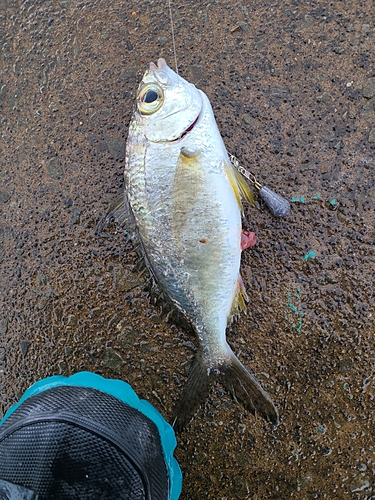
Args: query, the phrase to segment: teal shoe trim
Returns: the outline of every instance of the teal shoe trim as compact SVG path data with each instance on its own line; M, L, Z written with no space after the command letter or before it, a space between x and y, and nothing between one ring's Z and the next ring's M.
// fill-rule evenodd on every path
M153 421L158 428L165 459L169 474L170 485L169 500L177 500L180 495L182 487L182 473L178 463L173 454L176 447L177 443L174 431L172 427L164 418L159 411L155 408L147 401L139 398L135 392L129 384L123 381L103 378L99 375L88 372L79 372L69 377L61 376L52 376L35 383L24 393L19 402L11 407L0 422L0 427L8 417L29 397L55 387L60 386L78 386L96 389L109 394L141 412L147 417Z

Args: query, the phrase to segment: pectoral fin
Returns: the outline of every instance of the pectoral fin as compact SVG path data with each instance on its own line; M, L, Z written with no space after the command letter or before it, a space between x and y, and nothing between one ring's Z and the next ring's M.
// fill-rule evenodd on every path
M254 197L252 192L249 186L243 176L235 169L231 163L229 164L225 163L225 171L233 191L239 207L242 212L242 207L241 198L242 198L249 202L254 203Z
M254 203L254 196L247 182L240 172L239 172L231 165L232 170L236 179L239 189L242 198L251 203Z
M240 211L242 211L242 206L240 190L236 179L235 172L231 165L228 165L226 162L224 165L225 171L236 200Z

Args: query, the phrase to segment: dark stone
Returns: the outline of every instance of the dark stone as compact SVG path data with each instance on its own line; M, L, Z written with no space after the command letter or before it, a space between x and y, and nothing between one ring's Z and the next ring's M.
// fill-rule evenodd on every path
M105 136L105 141L109 151L112 157L116 160L120 160L124 159L125 155L125 142L122 140L118 138L113 137Z
M299 29L302 30L306 29L310 27L315 24L316 20L312 15L306 14L304 17L304 19L299 26Z
M339 368L340 372L347 372L352 370L354 366L354 363L352 359L348 359L343 361L339 364Z
M190 68L191 72L193 76L193 80L196 82L199 82L203 77L203 66L199 65L192 65Z
M23 358L24 357L28 354L27 353L28 349L31 343L32 342L26 341L21 341L20 343L20 347Z
M61 180L64 179L64 172L60 164L60 160L56 157L54 157L46 161L46 165L48 174L50 178L57 180Z
M5 203L10 199L11 195L5 191L0 191L0 203Z
M13 94L12 96L8 102L8 107L11 108L15 105L15 104L21 97L21 91L18 89L16 89Z
M79 207L73 207L72 211L70 215L70 222L73 224L77 224L80 222L80 218L81 210Z
M8 327L8 320L4 318L0 320L0 335L3 336L7 333Z
M257 119L252 117L251 115L246 113L247 114L242 115L242 120L248 125L254 126L258 124L259 123Z
M370 99L375 96L375 77L370 77L372 78L367 79L366 83L362 90L362 94L364 98Z
M121 78L125 80L126 82L136 77L137 75L138 68L136 66L133 66L125 68L121 71Z

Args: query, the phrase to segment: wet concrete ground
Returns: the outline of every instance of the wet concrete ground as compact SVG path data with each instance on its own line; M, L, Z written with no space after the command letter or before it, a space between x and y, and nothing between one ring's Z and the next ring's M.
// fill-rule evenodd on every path
M189 427L180 435L177 456L184 474L182 499L356 499L375 498L374 384L375 174L375 13L372 1L204 2L174 0L173 5L179 73L208 94L227 148L264 183L292 201L292 212L286 220L275 220L263 206L246 207L245 228L257 232L258 245L243 254L242 273L251 301L248 312L228 329L228 341L244 364L255 373L278 406L282 424L275 429L249 414L217 384ZM159 1L40 1L0 0L0 211L1 306L0 315L0 413L5 412L33 382L50 375L88 370L130 382L139 394L153 404L168 418L182 389L194 351L195 337L178 323L166 322L166 310L149 298L147 273L140 274L134 267L138 258L123 233L113 224L101 238L95 234L96 224L123 187L124 145L138 83L149 61L162 56L173 66L173 54L167 3Z

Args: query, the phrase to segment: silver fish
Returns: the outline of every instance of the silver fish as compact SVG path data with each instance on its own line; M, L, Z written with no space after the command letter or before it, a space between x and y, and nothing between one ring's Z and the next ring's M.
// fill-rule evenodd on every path
M241 197L252 202L252 195L247 184L231 163L214 118L213 112L207 96L168 67L164 59L159 59L157 65L151 62L139 86L136 100L137 106L130 124L126 150L125 181L125 200L121 200L109 214L127 223L130 215L135 225L147 264L157 282L175 306L192 325L199 339L199 348L187 381L175 410L174 425L178 431L190 421L200 404L206 398L212 379L217 379L253 413L258 412L268 421L278 424L278 414L269 396L233 353L226 340L226 329L233 316L244 308L247 298L239 272L241 255Z

